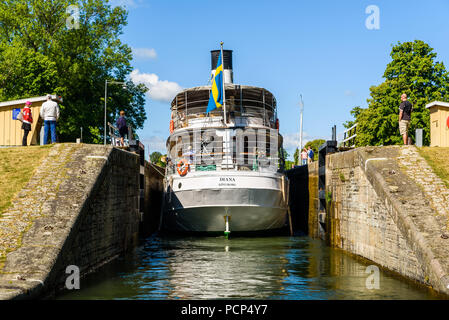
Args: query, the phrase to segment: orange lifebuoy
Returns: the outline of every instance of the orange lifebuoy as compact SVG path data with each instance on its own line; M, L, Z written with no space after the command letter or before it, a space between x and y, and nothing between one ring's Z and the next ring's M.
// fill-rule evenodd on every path
M276 119L276 129L279 130L279 119Z
M182 159L178 162L177 167L177 171L180 176L185 176L187 173L189 168L189 164L186 159Z
M174 121L172 120L170 120L170 133L173 133L174 129Z

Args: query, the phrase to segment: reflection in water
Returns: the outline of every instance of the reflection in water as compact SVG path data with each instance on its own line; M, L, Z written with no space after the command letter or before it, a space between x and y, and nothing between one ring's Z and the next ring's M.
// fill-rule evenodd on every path
M247 238L233 238L228 240L223 237L185 238L167 238L151 237L132 254L108 265L96 273L81 280L81 290L64 292L57 299L290 299L294 300L307 299L431 299L437 298L432 292L407 281L392 276L381 271L380 276L380 290L370 290L365 287L368 276L366 269L369 264L357 260L341 251L325 246L322 241L303 237L299 238L281 237Z

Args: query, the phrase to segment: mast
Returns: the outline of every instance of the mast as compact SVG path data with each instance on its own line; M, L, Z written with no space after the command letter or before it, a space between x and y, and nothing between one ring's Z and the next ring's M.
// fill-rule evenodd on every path
M304 105L302 97L302 94L300 94L300 100L301 98L299 105L300 103L300 137L299 141L298 158L298 166L300 162L301 153L302 151L302 147L303 129L303 115Z
M223 47L223 43L222 41L220 42L221 48L222 66L222 85L223 99L223 103L224 121L226 127L227 125L226 106L226 102L225 87L224 68L224 62Z

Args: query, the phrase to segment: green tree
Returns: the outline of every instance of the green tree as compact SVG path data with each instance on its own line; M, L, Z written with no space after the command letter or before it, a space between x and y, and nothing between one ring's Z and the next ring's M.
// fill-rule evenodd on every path
M87 142L101 142L103 137L105 80L126 81L127 91L116 85L108 85L107 121L114 122L120 110L125 110L128 123L136 129L141 128L146 118L144 106L144 96L147 89L144 85L136 85L126 80L132 70L130 63L132 59L131 49L119 39L123 28L127 23L127 11L121 7L112 7L108 1L96 0L5 0L0 2L0 101L16 99L53 93L62 96L65 102L60 105L61 116L58 126L58 134L61 141L74 141L79 135L80 127L84 128L83 140ZM66 21L73 22L66 11L70 5L76 5L79 10L78 26L73 27Z
M294 164L297 165L299 165L300 164L299 159L299 155L300 153L298 148L296 148L293 156L294 160Z
M162 156L163 155L159 152L155 151L156 152L151 153L150 157L150 161L153 163L157 163L160 159Z
M162 157L166 157L166 155L163 155L159 152L156 151L150 154L150 161L155 164L159 166L164 167L166 166L166 163L161 161L162 159Z
M413 104L412 118L409 133L413 140L416 128L424 128L424 144L429 144L430 138L430 124L429 111L425 108L426 104L435 100L449 101L449 75L443 63L435 61L437 55L429 45L417 39L413 42L399 43L392 48L391 55L392 61L387 65L384 75L385 81L377 86L372 86L367 109L356 107L351 111L354 121L347 121L344 125L347 129L357 121L356 146L373 145L390 145L402 143L402 138L399 133L398 122L398 117L401 93L407 93L409 101Z

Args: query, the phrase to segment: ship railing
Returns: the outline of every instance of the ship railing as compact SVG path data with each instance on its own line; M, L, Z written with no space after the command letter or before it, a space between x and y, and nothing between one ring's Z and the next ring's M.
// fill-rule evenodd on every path
M262 125L274 128L275 126L275 112L263 108L251 106L247 106L227 105L227 114L230 121L234 121L238 118L255 118L262 119ZM190 120L199 119L204 119L205 124L213 118L219 118L223 119L223 108L218 108L206 114L207 104L206 106L193 107L179 111L174 113L173 122L174 120L174 129L185 128L189 126Z
M213 154L221 157L215 161L203 161L198 158L198 160L194 157L191 158L187 157L180 157L170 161L167 165L167 174L173 174L177 173L177 164L186 159L189 164L188 172L220 171L248 171L269 172L273 172L272 168L278 168L279 164L279 157L264 157L256 158L252 153L244 153L239 157L233 157L226 161L219 152ZM212 154L206 154L209 156Z

